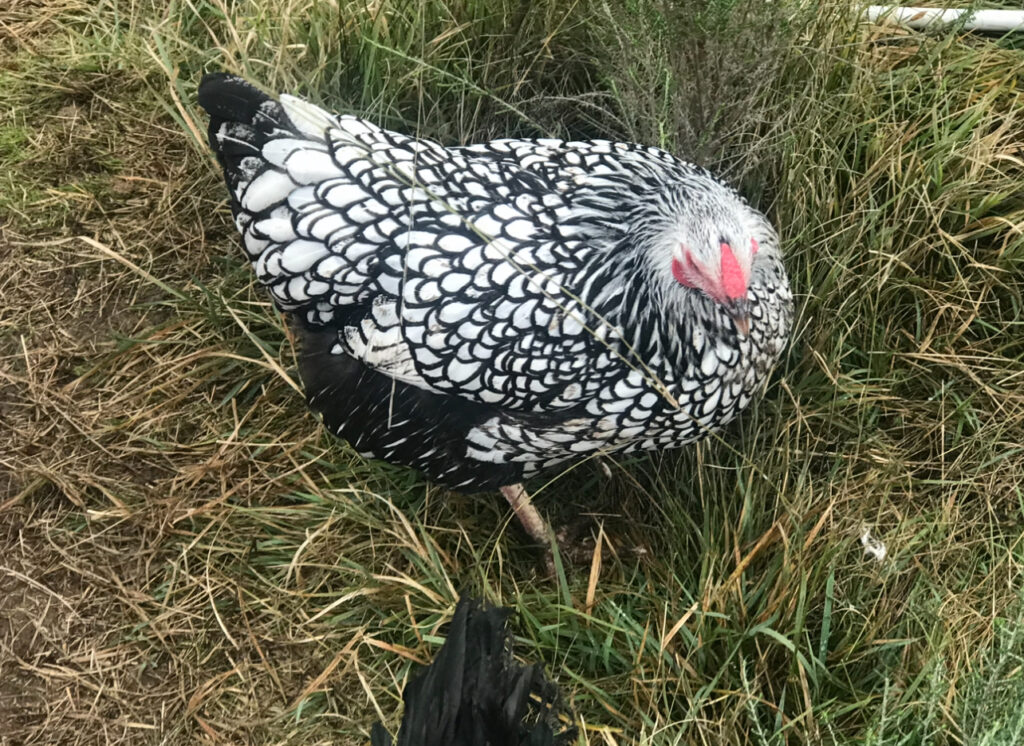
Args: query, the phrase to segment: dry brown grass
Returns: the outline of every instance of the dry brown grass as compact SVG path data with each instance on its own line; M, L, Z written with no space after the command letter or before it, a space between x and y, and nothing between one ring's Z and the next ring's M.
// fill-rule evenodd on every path
M28 15L14 29L22 46L9 77L42 105L25 108L16 210L7 213L0 238L6 271L0 283L4 303L0 355L3 544L0 563L0 740L4 743L306 743L358 743L338 733L394 713L397 703L366 708L371 683L377 693L390 668L380 660L430 660L416 636L397 648L365 620L365 610L346 611L345 596L383 593L393 600L377 613L406 615L404 598L426 596L416 603L417 623L448 608L455 587L425 588L401 559L401 550L430 562L453 561L373 492L381 486L400 499L402 477L393 482L339 446L327 443L288 385L289 349L259 349L256 334L278 335L267 301L250 287L246 268L222 257L235 241L215 174L176 129L142 82L117 73L70 70L32 59L41 46L65 42L38 36L39 24ZM413 513L455 526L450 507L426 505ZM376 659L372 674L360 673L360 656ZM229 320L228 328L211 329L211 317ZM483 530L484 543L496 543L496 529ZM458 530L449 542L469 542Z

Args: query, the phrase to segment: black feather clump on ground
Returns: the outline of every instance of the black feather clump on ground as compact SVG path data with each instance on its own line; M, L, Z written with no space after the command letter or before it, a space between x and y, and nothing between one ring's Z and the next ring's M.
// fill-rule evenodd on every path
M405 709L395 746L567 746L574 742L577 733L557 686L546 678L541 664L521 665L512 658L511 636L506 626L511 610L504 608L487 607L477 600L463 597L456 608L445 643L432 664L407 685L403 694ZM371 746L392 746L392 738L378 722L371 732Z

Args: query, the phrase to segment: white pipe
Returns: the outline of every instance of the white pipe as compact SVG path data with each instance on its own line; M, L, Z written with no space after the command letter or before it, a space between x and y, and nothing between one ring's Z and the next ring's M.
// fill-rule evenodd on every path
M1024 10L973 10L872 5L867 8L867 18L873 22L883 18L904 24L912 28L921 29L937 24L951 23L960 19L965 15L969 16L963 24L965 30L1004 32L1019 30L1024 30Z

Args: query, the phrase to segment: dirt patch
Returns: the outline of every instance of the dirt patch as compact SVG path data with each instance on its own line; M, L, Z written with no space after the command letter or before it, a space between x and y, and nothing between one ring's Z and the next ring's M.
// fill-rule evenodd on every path
M131 634L130 621L139 619L129 599L139 596L147 584L146 568L154 551L128 522L107 529L83 523L80 513L50 485L38 489L4 512L3 532L0 536L0 720L5 726L3 743L83 744L140 742L139 734L156 728L146 700L158 692L173 699L178 677L159 667L160 654L151 644Z

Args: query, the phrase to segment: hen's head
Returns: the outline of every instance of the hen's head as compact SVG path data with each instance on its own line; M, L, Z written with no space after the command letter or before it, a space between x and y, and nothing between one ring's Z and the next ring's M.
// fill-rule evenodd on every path
M667 243L668 253L660 252L658 260L673 279L677 292L697 292L721 306L733 320L737 331L742 335L749 333L749 308L748 293L762 250L776 251L777 242L773 230L764 217L750 207L733 190L714 182L703 186L700 190L688 189L677 194L667 205L671 215L661 239Z

